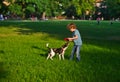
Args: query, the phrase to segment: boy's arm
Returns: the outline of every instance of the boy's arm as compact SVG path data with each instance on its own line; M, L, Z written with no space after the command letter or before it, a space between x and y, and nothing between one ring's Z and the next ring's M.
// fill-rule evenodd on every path
M75 37L69 38L67 39L70 41L74 41L72 40L78 39L78 35L73 36Z

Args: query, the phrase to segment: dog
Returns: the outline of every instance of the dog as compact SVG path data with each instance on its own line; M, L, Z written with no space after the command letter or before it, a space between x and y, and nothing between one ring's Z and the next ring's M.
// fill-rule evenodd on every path
M64 61L64 55L67 48L68 48L69 42L67 42L59 48L52 48L48 47L49 44L47 42L46 46L49 50L47 58L48 61L49 57L52 61L53 59L53 58L57 53L59 56L59 60L61 60L61 56Z

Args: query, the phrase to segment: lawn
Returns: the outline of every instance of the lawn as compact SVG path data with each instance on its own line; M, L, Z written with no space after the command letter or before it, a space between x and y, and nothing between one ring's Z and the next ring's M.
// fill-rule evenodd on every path
M71 20L67 21L39 21L35 22L25 21L0 21L0 82L120 82L120 77L119 79L120 73L120 22L114 22L111 26L109 22L110 21L102 21L98 26L96 22L97 21L76 21ZM64 38L67 37L71 36L71 32L70 32L66 29L66 25L71 22L75 22L81 34L83 42L82 48L80 54L81 52L81 61L77 63L75 57L73 61L70 61L69 58L73 44L72 41L70 44L65 54L65 60L59 60L58 56L55 56L53 61L49 60L46 60L48 50L46 47L46 43L49 43L50 48L51 47L59 47L65 43Z

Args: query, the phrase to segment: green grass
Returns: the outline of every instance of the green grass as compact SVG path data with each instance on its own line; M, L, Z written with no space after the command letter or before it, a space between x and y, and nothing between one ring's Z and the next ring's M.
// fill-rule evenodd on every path
M116 22L112 25L107 21L102 21L100 25L96 25L96 21L74 21L70 20L72 21L49 21L27 22L16 22L6 21L0 22L0 82L119 82L120 80L119 75L120 77L120 27L120 23ZM81 60L80 62L76 62L76 60L70 61L69 58L73 44L71 43L67 50L65 54L65 60L59 61L58 56L55 56L53 61L49 60L46 60L47 54L46 42L47 44L48 42L50 47L59 47L63 44L66 43L62 40L66 37L72 36L71 35L71 33L66 29L66 25L71 22L72 22L76 23L78 28L80 31L82 37L83 43L83 45L80 54L81 52Z

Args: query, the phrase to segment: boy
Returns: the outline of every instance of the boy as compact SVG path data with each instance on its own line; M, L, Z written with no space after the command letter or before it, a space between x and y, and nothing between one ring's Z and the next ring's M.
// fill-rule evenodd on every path
M76 57L77 61L80 61L80 51L82 44L82 42L80 33L77 28L75 24L73 23L71 23L67 25L68 31L69 29L72 33L72 37L70 37L66 38L70 41L73 41L74 43L74 45L71 53L70 60L72 60L74 56L75 52L76 53Z

